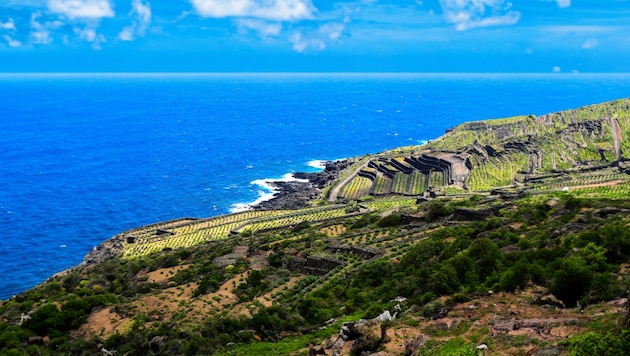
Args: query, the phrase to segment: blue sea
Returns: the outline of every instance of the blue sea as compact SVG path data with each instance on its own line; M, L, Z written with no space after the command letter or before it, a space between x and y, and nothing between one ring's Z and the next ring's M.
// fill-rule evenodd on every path
M206 217L246 208L248 204L270 196L263 180L285 177L286 173L317 170L318 162L378 152L399 146L418 145L442 135L446 129L465 121L533 114L537 115L630 96L630 75L551 74L547 75L365 74L1 74L0 85L0 299L5 299L39 284L53 274L79 263L92 248L115 234L134 227L180 217Z

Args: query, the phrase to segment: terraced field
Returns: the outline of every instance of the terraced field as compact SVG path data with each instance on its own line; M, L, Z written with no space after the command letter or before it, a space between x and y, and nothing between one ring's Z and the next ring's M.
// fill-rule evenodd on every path
M370 160L367 165L356 171L353 178L342 186L340 198L355 200L370 195L378 196L391 194L416 196L424 194L428 188L438 189L454 181L452 166L458 164L462 166L463 161L455 163L439 158L421 155L423 156L395 157L380 157Z
M330 206L290 210L251 211L204 219L183 219L159 224L151 225L124 233L125 240L123 256L128 259L136 258L167 249L173 249L197 245L210 241L228 238L231 234L245 233L250 234L258 231L282 228L289 228L303 221L314 223L367 212L366 209L348 213L348 205L329 205Z

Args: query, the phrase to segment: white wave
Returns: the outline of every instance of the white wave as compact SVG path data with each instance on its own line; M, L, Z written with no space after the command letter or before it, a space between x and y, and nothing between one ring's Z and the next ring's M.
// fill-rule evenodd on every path
M308 162L307 161L307 166L323 170L326 166L326 163L330 161L322 160L313 160Z
M260 186L263 189L258 190L259 196L255 201L248 203L237 203L232 205L229 212L234 213L241 212L251 210L255 206L263 202L273 199L280 190L273 185L274 182L308 182L308 179L299 179L294 177L292 173L287 173L281 178L260 179L252 181L251 184Z

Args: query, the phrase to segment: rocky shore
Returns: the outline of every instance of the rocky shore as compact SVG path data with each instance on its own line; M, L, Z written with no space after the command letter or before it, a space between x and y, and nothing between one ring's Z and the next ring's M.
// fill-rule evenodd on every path
M352 158L348 159L335 161L327 161L323 170L319 172L309 173L300 172L293 174L297 181L284 181L268 182L278 191L272 199L259 203L251 208L257 210L296 209L303 208L320 196L322 189L330 184L337 179L342 171L354 163L356 159ZM66 274L74 270L79 270L86 267L97 264L112 258L123 251L125 238L125 233L123 232L103 242L86 255L80 264L69 269L58 273L52 276L49 280Z
M255 210L264 210L299 209L304 207L314 200L320 197L322 189L329 185L338 178L341 172L355 162L355 158L336 161L327 161L323 170L319 172L309 173L300 172L293 174L297 181L269 181L268 184L274 187L278 191L272 199L260 203L251 207Z

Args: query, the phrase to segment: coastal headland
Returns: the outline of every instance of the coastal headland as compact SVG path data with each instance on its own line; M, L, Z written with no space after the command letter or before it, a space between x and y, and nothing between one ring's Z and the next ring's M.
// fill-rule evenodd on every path
M41 285L1 303L0 352L135 354L276 354L280 355L443 354L552 355L579 354L594 346L620 352L629 346L627 289L630 284L630 160L630 99L619 100L555 113L466 123L448 130L443 136L420 146L401 147L376 154L328 162L320 173L295 173L296 181L275 182L276 195L247 211L208 218L183 218L135 228L121 233L97 246L80 265L56 275Z

